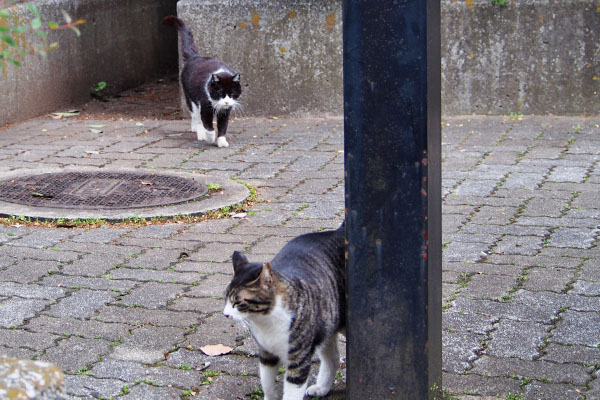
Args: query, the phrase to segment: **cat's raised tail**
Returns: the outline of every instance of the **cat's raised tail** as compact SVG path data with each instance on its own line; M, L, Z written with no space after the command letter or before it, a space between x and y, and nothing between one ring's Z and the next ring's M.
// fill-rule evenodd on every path
M193 36L189 28L185 22L179 18L175 16L168 16L162 19L162 23L165 25L174 26L177 30L181 39L181 48L183 53L183 57L184 61L188 58L194 55L199 54L195 44Z

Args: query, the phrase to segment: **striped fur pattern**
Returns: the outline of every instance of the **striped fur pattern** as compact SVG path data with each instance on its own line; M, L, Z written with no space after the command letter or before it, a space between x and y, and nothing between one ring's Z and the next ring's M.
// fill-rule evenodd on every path
M210 143L215 143L219 147L228 147L226 136L230 113L241 106L238 100L242 91L240 80L240 75L225 63L215 58L201 56L198 52L190 29L184 21L174 16L168 16L163 19L163 24L174 26L178 31L180 37L182 56L184 63L180 75L180 79L186 102L192 117L191 130L197 134L198 140L204 140ZM213 120L216 116L217 134L213 128Z
M259 348L260 374L265 400L274 400L279 398L274 387L279 365L286 367L283 395L283 400L302 400L305 395L323 397L330 391L339 363L339 355L337 347L337 333L345 329L345 295L344 224L338 230L312 233L295 238L285 245L270 263L251 263L240 251L233 254L234 277L226 290L225 316L242 321L247 325ZM316 383L309 387L308 380L312 357L316 351L321 361Z

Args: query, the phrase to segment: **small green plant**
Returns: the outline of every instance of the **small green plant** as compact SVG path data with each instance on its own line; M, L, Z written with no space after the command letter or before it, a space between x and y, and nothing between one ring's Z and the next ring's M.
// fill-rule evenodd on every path
M430 390L433 400L457 400L459 399L451 394L450 394L448 390L444 388L440 388L437 384L434 384L430 389Z
M101 81L97 83L97 84L93 89L94 92L98 93L105 89L107 85L107 84L105 81Z
M122 393L124 394L128 394L130 391L130 389L128 385L124 385L121 389Z
M208 182L207 187L209 190L210 191L217 191L221 189L223 187L219 184L215 184L209 183Z
M508 393L507 397L506 395L506 400L524 400L524 394L518 394Z
M531 378L525 377L524 377L521 381L519 385L521 386L519 387L522 387L530 383L531 382Z
M179 369L184 370L192 370L193 368L192 366L183 364L180 364L179 367Z
M505 6L506 4L506 0L491 0L492 3L500 6Z
M295 216L297 216L302 212L308 207L308 204L305 202L303 202L299 208L295 211L294 211L292 215Z
M264 393L262 389L262 388L259 387L254 389L249 393L247 394L251 399L255 400L259 400L264 398Z
M522 114L520 112L516 112L516 113L511 112L509 116L509 119L512 120L521 120L522 118Z

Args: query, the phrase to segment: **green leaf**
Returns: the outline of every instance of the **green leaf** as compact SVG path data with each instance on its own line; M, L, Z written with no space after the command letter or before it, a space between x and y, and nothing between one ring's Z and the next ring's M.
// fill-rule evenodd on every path
M21 66L20 62L14 59L8 59L9 63L10 62L16 66Z
M40 18L38 17L31 20L31 27L34 29L38 29L42 27L42 22Z
M11 16L11 15L7 10L1 9L0 10L0 17L5 18L10 18Z
M56 22L51 21L49 22L48 23L48 27L51 29L57 29L59 26L60 25Z
M13 47L16 47L16 45L14 41L11 37L7 35L3 35L2 37L2 41L3 41L9 45Z
M81 36L81 32L80 31L77 27L74 26L70 28L75 32L77 37L80 37Z
M29 30L29 27L25 26L20 26L13 28L13 32L18 34L23 33Z
M49 36L48 35L45 31L39 30L38 30L34 32L36 33L36 34L44 39L45 39Z
M39 12L36 6L30 3L26 3L26 7L35 15L39 17Z
M2 33L6 33L10 32L10 29L0 26L0 32Z

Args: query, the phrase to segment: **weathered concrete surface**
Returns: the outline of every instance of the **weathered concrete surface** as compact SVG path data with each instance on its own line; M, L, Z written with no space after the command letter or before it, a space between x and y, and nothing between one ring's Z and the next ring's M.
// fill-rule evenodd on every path
M268 115L341 113L343 103L341 2L336 0L322 1L292 0L279 1L257 0L231 0L218 2L207 0L178 1L177 14L189 24L195 37L198 49L202 54L219 58L241 72L244 92L241 99L245 115Z
M162 17L175 12L175 5L173 0L39 0L32 2L39 8L43 21L63 22L62 9L75 19L84 18L87 22L79 27L82 34L78 38L71 29L49 32L48 44L58 40L60 48L49 52L46 58L32 54L21 59L22 67L10 65L0 72L0 126L85 101L90 98L90 89L100 81L108 82L107 92L117 93L127 88L134 87L162 73L176 70L176 38L173 32L159 23ZM23 5L10 9L13 24L20 25L30 20L32 15ZM20 47L28 51L33 48L33 41L39 39L35 34L16 39Z
M442 0L442 55L443 107L446 114L507 114L520 112L524 114L600 114L600 12L594 0L559 1L537 0L518 1L508 0L506 6L499 6L488 0ZM178 2L178 15L190 24L200 51L205 54L221 58L242 72L246 90L242 98L246 115L269 115L340 112L342 108L342 69L341 0L322 1L290 0L276 2L264 0L231 0L218 2L205 0L186 0Z
M499 6L488 0L442 0L442 75L443 87L442 102L446 114L506 114L520 112L524 114L600 114L600 8L595 0L507 0L507 6Z
M192 0L180 1L176 8L173 0L48 0L36 0L45 21L62 21L61 9L65 9L71 16L88 20L81 28L82 35L79 39L69 30L50 33L49 43L58 40L61 46L46 57L27 56L20 68L10 65L0 73L0 126L89 99L90 88L100 81L106 81L111 92L134 86L164 71L176 69L175 31L158 23L163 16L176 13L190 24L201 52L221 58L242 72L245 91L242 98L245 115L340 114L342 109L342 64L341 1L288 0L279 2L263 0ZM519 112L526 114L600 114L600 12L594 0L547 0L507 1L507 6L499 6L487 0L442 0L442 99L444 114L471 113L506 114ZM14 23L27 20L26 12L22 6L14 15ZM28 50L32 43L19 41Z

